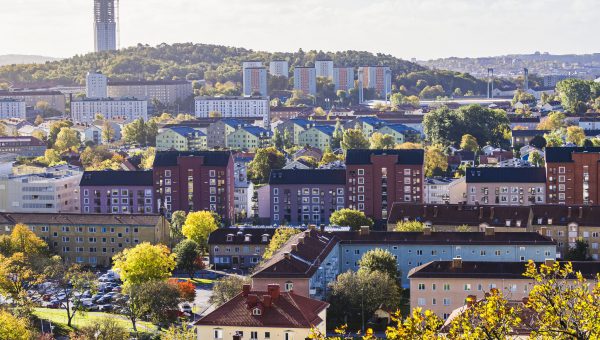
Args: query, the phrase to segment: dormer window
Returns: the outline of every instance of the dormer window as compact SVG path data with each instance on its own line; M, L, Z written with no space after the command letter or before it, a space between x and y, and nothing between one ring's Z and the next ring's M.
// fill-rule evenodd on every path
M553 221L553 219L552 218L548 218L548 223L546 224L551 225L552 225Z
M509 219L507 219L506 222L505 221L507 227L510 227L511 225L511 220Z
M268 237L270 237L266 234L263 234L262 237L262 242L268 242Z
M233 234L228 234L227 237L227 242L232 242L233 240Z
M252 310L252 315L255 316L260 316L262 313L261 309L257 307Z
M245 237L245 242L250 242L251 240L251 236L250 234L246 234Z

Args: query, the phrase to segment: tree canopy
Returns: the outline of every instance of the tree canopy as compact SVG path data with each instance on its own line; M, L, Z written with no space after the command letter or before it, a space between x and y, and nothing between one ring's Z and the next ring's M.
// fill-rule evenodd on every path
M369 218L361 211L345 208L333 212L330 217L330 222L335 225L344 226L348 226L355 230L361 229L359 228L363 226L373 227L373 221Z
M154 245L147 242L143 242L132 248L128 248L117 254L113 258L114 263L113 267L119 274L125 285L139 284L153 280L163 280L169 278L176 265L176 256L170 252L166 246L160 244Z

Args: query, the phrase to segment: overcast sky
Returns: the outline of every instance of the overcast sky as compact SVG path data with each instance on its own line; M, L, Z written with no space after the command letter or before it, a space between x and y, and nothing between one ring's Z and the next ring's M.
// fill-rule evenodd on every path
M121 0L121 48L141 43L153 45L178 42L210 43L270 51L294 51L299 48L332 51L352 49L386 53L408 59L412 58L425 59L453 56L488 56L516 53L549 52L555 54L600 52L598 36L600 29L600 0L594 0L165 0ZM0 54L34 54L58 57L66 57L93 51L92 0L0 0Z

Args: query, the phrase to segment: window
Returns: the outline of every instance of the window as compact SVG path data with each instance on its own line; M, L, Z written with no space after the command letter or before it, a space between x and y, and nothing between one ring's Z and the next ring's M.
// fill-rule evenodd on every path
M270 332L265 332L264 338L266 339L270 339L271 337L270 336Z
M418 298L418 305L421 306L425 306L426 304L425 298Z
M464 291L471 291L471 284L464 284Z
M288 292L293 290L293 282L286 282L284 286L285 291Z
M165 177L171 177L171 170L165 170L165 171L164 173Z
M293 332L289 331L286 331L284 334L284 340L293 340Z
M450 305L451 301L450 303L451 300L448 298L444 298L443 300L443 304L446 306Z
M450 289L450 284L446 283L445 285L444 283L443 290L445 291L449 291Z
M223 330L219 329L215 329L214 332L214 338L215 340L219 340L223 339Z
M425 284L423 283L419 283L418 286L418 290L423 291L425 290Z
M364 169L358 169L357 172L358 175L360 176L364 175Z
M252 310L252 314L255 316L259 316L263 313L262 312L260 308L255 308ZM251 336L251 339L255 339L257 338L252 338Z

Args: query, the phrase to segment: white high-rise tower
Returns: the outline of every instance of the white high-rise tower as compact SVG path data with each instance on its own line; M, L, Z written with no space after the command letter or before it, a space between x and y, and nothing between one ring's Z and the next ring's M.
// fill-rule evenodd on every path
M96 52L105 51L116 50L116 46L117 38L116 40L117 26L115 0L94 0L94 36L95 50Z

